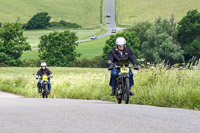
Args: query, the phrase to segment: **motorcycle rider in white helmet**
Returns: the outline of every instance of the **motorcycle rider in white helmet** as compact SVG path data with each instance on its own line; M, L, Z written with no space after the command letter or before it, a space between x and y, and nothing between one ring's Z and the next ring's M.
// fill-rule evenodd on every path
M117 47L111 50L108 55L108 65L109 65L108 69L111 70L112 70L111 73L110 83L109 84L112 88L112 90L110 94L112 96L114 96L115 92L115 89L116 79L120 71L118 68L114 68L113 64L111 63L117 64L115 65L119 65L120 60L130 60L132 63L134 67L134 69L139 70L138 66L137 65L137 61L135 56L132 50L131 49L126 47L126 42L125 38L121 37L118 37L115 42ZM129 72L130 78L130 86L131 88L134 84L133 78L133 74L130 68ZM130 95L134 95L134 94L130 89Z
M51 70L47 68L47 64L44 62L42 62L41 65L41 67L38 71L36 75L36 79L38 79L39 76L40 78L37 84L38 89L38 93L40 94L41 84L42 79L41 79L43 75L46 75L51 77L52 79L53 76L51 71L49 71ZM48 76L48 85L49 89L48 87L49 91L49 94L51 94L51 86L50 79Z

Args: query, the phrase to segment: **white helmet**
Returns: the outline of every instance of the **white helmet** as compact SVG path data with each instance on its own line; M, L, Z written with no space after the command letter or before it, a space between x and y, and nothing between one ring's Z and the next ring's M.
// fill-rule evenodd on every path
M41 65L41 67L47 67L47 64L44 62L42 62Z
M117 41L115 42L117 46L120 46L125 45L126 47L126 42L125 38L121 37L119 37L115 40Z

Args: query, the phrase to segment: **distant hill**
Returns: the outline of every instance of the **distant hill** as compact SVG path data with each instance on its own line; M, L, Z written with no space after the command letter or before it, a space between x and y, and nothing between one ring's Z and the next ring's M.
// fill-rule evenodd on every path
M25 23L35 14L39 12L45 11L49 13L50 16L52 16L53 21L58 21L61 19L63 20L77 23L83 26L91 26L98 25L100 22L100 14L101 0L1 0L0 3L0 22L6 22L4 21L11 22L15 22L19 16L19 18L20 22Z
M131 25L131 24L139 22L149 20L147 21L153 22L155 19L156 18L160 16L163 18L169 18L170 13L172 12L175 14L175 18L179 21L183 16L185 16L188 10L198 9L199 12L200 10L200 0L117 0L117 11L119 23L123 25Z

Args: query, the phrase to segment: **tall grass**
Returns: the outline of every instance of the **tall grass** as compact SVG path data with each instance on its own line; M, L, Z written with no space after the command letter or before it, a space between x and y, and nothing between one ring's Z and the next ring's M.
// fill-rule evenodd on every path
M171 69L169 70L160 66L154 69L142 69L139 71L133 71L135 84L132 89L135 95L130 98L130 103L138 104L159 106L166 107L172 107L192 109L200 109L200 88L199 90L200 82L200 68L199 66L192 70L185 69L181 70L177 69ZM109 83L110 73L105 69L76 68L50 68L54 74L54 78L51 80L52 86L52 93L51 98L62 98L85 99L91 99L111 101L117 101L114 97L109 96L110 91L109 90L110 88L108 84ZM36 68L0 68L0 88L1 90L13 93L27 97L39 97L37 94L37 89L36 87L37 81L33 78L32 73L36 71Z

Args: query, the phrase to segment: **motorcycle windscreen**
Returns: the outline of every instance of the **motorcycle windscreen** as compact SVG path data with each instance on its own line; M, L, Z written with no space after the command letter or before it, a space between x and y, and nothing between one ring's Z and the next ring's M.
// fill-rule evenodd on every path
M119 65L121 66L125 66L123 65L128 66L129 64L129 60L120 60Z

